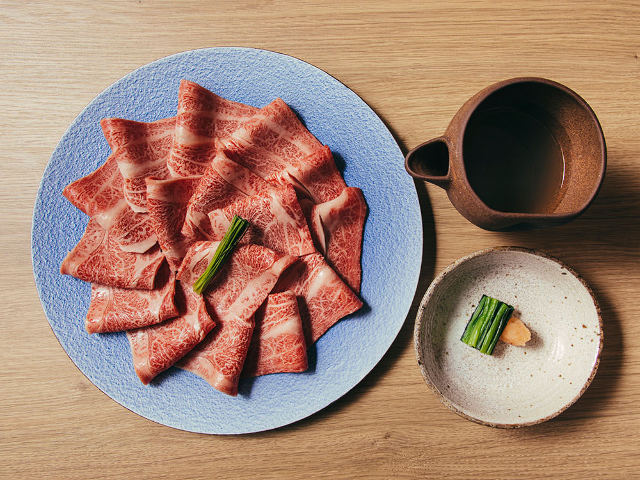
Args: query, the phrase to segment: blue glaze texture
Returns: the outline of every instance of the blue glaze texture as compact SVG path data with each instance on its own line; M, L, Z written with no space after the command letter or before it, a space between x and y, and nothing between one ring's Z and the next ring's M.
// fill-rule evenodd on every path
M149 419L178 429L213 434L236 434L268 430L300 420L324 408L354 387L380 360L396 337L407 315L418 280L422 250L422 224L417 196L411 179L403 169L403 155L386 126L357 95L328 74L300 60L274 52L245 48L211 48L175 54L142 67L107 88L75 119L54 152L44 174L35 205L32 232L32 257L36 283L47 318L61 345L80 370L103 392L130 410ZM122 117L146 122L175 115L179 82L184 78L195 81L224 97L260 107L279 96L290 105L320 142L328 145L343 165L346 183L362 189L369 208L364 237L362 298L367 306L330 329L311 350L312 370L302 374L279 374L241 381L239 396L233 399L211 388L205 381L191 373L172 368L149 386L142 386L134 372L125 334L88 335L83 327L90 296L90 284L59 274L60 263L81 237L89 218L70 204L60 193L66 185L96 169L110 153L98 122L105 117Z

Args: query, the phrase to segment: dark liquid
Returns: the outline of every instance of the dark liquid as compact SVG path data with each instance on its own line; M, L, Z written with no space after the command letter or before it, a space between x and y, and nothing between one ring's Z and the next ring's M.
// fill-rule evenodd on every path
M469 121L464 140L464 156L466 173L472 188L487 205L495 210L506 212L535 213L547 213L553 211L559 201L564 178L564 158L560 147L550 130L542 123L528 113L510 108L499 107L476 112Z

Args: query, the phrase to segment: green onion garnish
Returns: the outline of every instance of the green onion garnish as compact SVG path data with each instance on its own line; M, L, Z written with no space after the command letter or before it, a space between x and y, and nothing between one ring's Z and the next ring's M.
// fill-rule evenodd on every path
M245 232L249 225L248 221L234 214L231 224L217 248L212 259L204 272L193 285L193 291L199 295L204 291L220 270L222 266L233 250Z
M496 299L483 295L479 303L469 321L461 338L461 341L483 353L491 355L498 340L509 320L513 312L514 308Z

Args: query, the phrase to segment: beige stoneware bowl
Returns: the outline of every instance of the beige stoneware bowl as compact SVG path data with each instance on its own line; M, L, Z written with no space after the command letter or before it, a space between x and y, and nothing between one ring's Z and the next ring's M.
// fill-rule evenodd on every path
M587 283L568 266L542 252L513 247L500 247L476 252L458 260L444 270L433 282L424 296L416 318L414 337L417 360L425 381L449 408L465 418L489 426L504 428L514 428L536 424L551 419L569 407L583 394L595 375L603 342L601 314L596 300ZM467 322L483 293L515 306L515 313L532 331L532 338L524 348L498 343L492 356L483 354L459 341Z

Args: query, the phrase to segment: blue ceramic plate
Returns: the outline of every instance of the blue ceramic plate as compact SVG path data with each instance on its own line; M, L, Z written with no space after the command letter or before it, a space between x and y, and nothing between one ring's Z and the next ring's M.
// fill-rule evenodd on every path
M355 386L381 359L400 330L412 302L419 275L422 249L422 225L418 200L412 180L403 169L403 155L386 126L357 95L328 74L300 60L274 52L244 48L211 48L177 54L141 67L106 89L79 115L62 138L45 171L35 206L32 233L32 254L35 278L41 301L55 335L74 363L98 388L125 407L149 419L179 429L203 433L232 434L255 432L279 427L304 418L331 404ZM348 185L362 188L370 210L364 233L362 298L366 305L362 310L336 324L310 351L311 370L302 374L278 374L242 381L236 399L220 393L194 374L172 368L150 386L142 386L133 370L128 343L124 334L88 335L83 327L90 296L90 284L59 274L61 261L82 235L88 219L61 195L64 186L99 167L110 153L98 122L105 117L121 117L147 122L176 115L178 84L184 77L230 99L261 107L279 96L299 114L310 131L334 152Z

